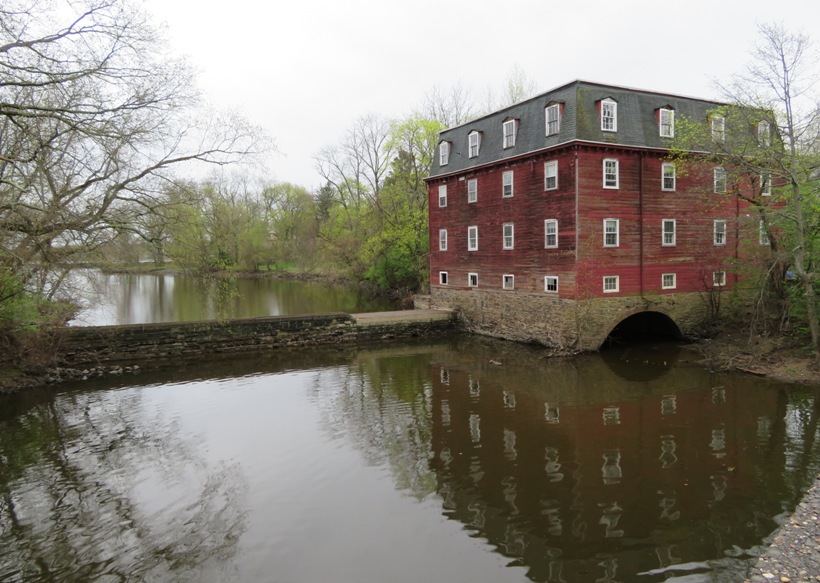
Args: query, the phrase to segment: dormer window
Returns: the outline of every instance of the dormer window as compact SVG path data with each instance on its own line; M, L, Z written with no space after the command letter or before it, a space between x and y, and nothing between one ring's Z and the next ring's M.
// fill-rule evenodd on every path
M556 135L560 132L561 110L561 104L552 104L545 107L546 136Z
M711 132L713 140L717 142L723 142L725 138L725 118L721 116L714 116L711 121Z
M439 162L440 166L445 166L449 163L450 147L450 142L444 141L440 143L439 156L441 157Z
M617 131L617 102L609 98L600 101L601 130L606 131L613 132Z
M770 144L770 126L768 122L764 120L759 122L758 125L757 132L758 142L761 147L768 147Z
M477 131L472 131L468 136L468 154L469 158L473 158L479 155L481 140L481 133Z
M659 109L659 133L660 137L670 138L674 138L674 110L668 107Z
M509 148L515 146L517 124L517 120L513 119L503 122L503 148Z

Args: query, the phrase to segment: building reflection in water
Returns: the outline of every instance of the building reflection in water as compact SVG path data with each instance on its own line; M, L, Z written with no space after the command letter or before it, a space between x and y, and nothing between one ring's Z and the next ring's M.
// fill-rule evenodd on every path
M528 567L528 578L537 581L656 581L677 573L675 565L694 563L694 570L720 570L723 562L737 571L776 526L774 517L783 512L783 499L761 492L760 481L781 482L773 490L788 491L791 470L811 477L818 464L805 457L803 467L789 468L784 453L785 421L790 405L788 393L744 376L719 376L697 368L652 369L649 380L625 379L599 358L516 366L473 368L452 351L433 367L432 464L445 514L495 546L515 564ZM804 439L813 431L801 417L802 426L792 426L790 439ZM732 557L723 540L732 540Z

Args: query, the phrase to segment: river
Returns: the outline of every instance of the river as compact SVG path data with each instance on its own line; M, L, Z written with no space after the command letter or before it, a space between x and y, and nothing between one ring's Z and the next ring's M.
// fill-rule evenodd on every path
M70 325L88 326L207 320L263 316L294 315L337 312L358 313L398 309L397 302L381 297L374 297L356 286L318 281L307 281L259 277L194 277L181 274L123 273L103 273L97 270L74 270L67 286L69 291L81 301L83 308Z
M361 348L283 352L186 363L169 370L117 376L0 398L0 581L85 581L446 582L576 582L739 581L778 525L786 519L820 468L817 438L818 394L754 377L713 373L692 364L693 355L673 344L632 347L569 359L547 359L535 348L461 334L440 340L390 343Z

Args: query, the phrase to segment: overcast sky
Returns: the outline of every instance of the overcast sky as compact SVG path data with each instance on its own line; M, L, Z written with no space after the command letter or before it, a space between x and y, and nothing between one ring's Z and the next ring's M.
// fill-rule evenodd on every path
M706 98L715 97L714 80L725 80L745 67L756 41L757 23L782 22L788 30L812 33L820 19L819 0L680 0L674 3L645 0L563 0L474 0L470 2L435 0L270 0L146 0L157 23L165 25L174 51L187 56L199 73L199 81L209 100L221 108L235 109L270 133L280 153L270 160L271 177L313 189L322 183L312 159L322 147L338 143L357 118L370 113L392 118L404 117L420 106L426 93L436 86L445 91L458 82L480 102L490 87L499 94L511 69L518 65L542 92L578 79ZM812 35L816 46L820 43L820 33Z

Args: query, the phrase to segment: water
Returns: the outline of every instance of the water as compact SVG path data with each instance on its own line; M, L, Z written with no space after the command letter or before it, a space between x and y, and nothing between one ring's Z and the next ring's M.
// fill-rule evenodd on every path
M85 326L209 320L261 316L294 315L336 312L357 313L398 309L396 302L383 298L373 297L353 286L323 282L273 279L261 277L207 278L187 276L182 274L107 274L94 270L76 270L68 288L82 300L83 310L71 324Z
M820 468L817 446L818 401L815 392L747 376L715 374L689 364L690 354L675 347L645 347L568 359L544 359L536 349L480 338L460 336L433 342L394 343L370 348L268 353L254 358L184 363L172 371L150 372L0 398L0 581L99 581L444 582L739 581L777 526L785 520Z

